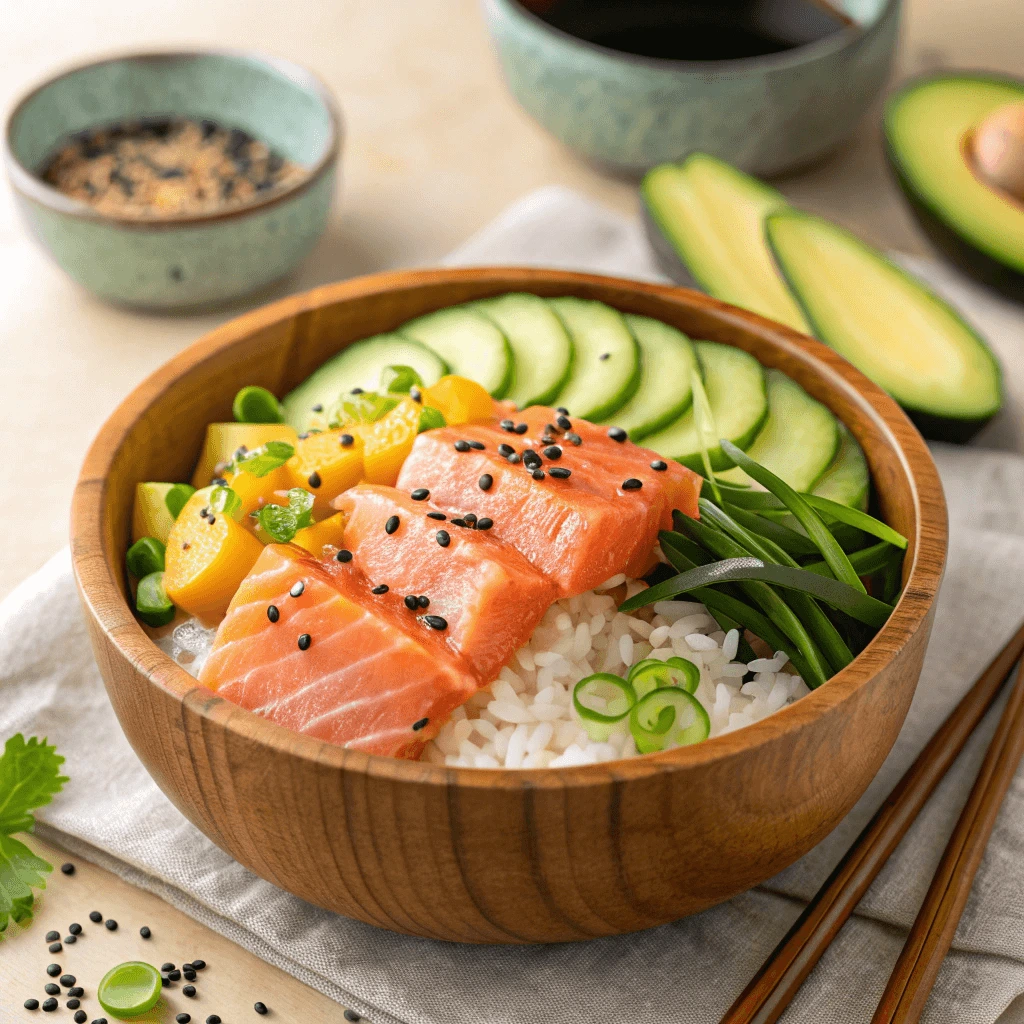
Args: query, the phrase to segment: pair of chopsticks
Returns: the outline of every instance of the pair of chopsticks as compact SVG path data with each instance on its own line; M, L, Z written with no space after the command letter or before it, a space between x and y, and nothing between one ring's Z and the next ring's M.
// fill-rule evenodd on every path
M857 905L956 758L1012 674L1016 680L976 780L872 1020L872 1024L909 1024L919 1019L953 937L1004 798L1024 753L1024 675L1018 662L1024 652L1023 624L929 741L784 938L725 1015L720 1024L774 1024Z

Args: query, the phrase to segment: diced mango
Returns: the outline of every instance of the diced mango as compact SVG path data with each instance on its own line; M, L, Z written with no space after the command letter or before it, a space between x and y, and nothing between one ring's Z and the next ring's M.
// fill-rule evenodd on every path
M324 546L328 545L336 549L343 546L345 523L345 516L341 513L336 513L309 527L304 528L296 532L292 541L318 558L324 557Z
M133 543L144 537L154 537L162 543L166 544L169 533L175 521L165 502L166 493L175 485L168 483L144 482L136 485L132 522L132 539Z
M218 466L231 462L236 451L243 445L250 450L274 440L286 441L294 445L297 441L297 435L294 428L286 424L258 424L227 422L208 424L204 444L192 480L193 487L201 488L210 484Z
M330 500L360 481L363 474L363 440L358 431L352 427L312 434L296 442L296 453L285 466L289 479L287 487L300 487L314 495L314 512L325 513L330 507ZM354 438L348 446L341 443L342 436Z
M211 488L203 488L195 493L179 515L169 533L165 557L164 588L176 606L197 617L208 626L216 625L224 615L232 597L262 551L264 546L244 527L227 515L219 513L203 518L199 512L208 504Z
M484 387L470 379L456 375L448 375L441 378L433 385L422 390L423 403L439 410L449 425L482 422L492 419L495 415L494 401Z
M268 503L274 502L281 503L279 493L294 485L286 464L260 477L243 470L226 475L227 483L239 497L244 515L242 522L250 528L254 528L255 521L248 515Z
M363 479L373 484L394 485L403 463L410 453L418 431L421 405L409 398L403 398L396 407L374 423L355 425L347 429L363 440Z

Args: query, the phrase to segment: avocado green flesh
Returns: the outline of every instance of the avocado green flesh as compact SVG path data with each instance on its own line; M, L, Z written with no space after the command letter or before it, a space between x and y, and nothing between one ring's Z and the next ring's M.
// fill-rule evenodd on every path
M632 398L606 420L626 430L631 440L637 441L673 422L686 411L692 400L692 374L700 369L693 347L686 335L667 324L651 318L626 313L625 318L627 325L640 345L642 365L640 383Z
M907 408L944 419L982 421L995 413L1001 405L1000 368L985 344L946 303L883 256L846 231L822 219L792 210L769 215L765 232L780 267L818 336Z
M811 493L863 511L867 510L870 485L870 475L864 454L859 444L845 425L839 423L840 442L839 449L832 463L814 485Z
M769 413L764 425L747 450L748 455L798 491L808 492L829 466L838 451L840 439L837 420L826 407L812 398L793 380L778 370L769 369L766 373L767 378ZM721 476L727 482L748 485L752 483L743 471L736 467Z
M642 184L641 191L647 210L695 281L712 296L777 321L804 333L809 333L808 323L777 271L763 237L764 216L776 210L789 208L785 198L772 188L713 157L698 152L679 165L663 164L649 171Z
M1001 264L1024 274L1024 209L981 181L965 159L966 136L997 108L1008 103L1024 103L1024 83L995 77L965 75L936 78L910 84L890 100L885 111L884 126L890 158L906 191L918 203L962 239Z

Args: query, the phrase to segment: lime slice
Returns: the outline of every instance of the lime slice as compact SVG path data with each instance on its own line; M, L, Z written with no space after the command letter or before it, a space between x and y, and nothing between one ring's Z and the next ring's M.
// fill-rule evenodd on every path
M162 982L159 971L150 964L143 962L125 962L113 968L102 978L97 991L98 1000L105 1011L117 1018L134 1017L151 1009L160 999Z

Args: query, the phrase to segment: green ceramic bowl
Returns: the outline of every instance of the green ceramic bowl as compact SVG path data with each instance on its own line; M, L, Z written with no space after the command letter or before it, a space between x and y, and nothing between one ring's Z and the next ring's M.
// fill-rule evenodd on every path
M106 59L65 71L32 90L12 109L3 139L6 168L20 209L31 231L70 276L106 301L149 309L178 309L214 304L251 292L287 274L311 249L324 229L332 198L341 138L340 118L330 94L312 74L289 62L242 52L211 51L143 54ZM225 126L242 129L309 170L297 183L257 203L216 213L143 222L107 216L43 183L35 173L66 135L101 124L171 114L212 119Z
M633 173L704 150L753 174L770 175L805 164L841 144L887 81L895 48L901 0L846 0L841 5L858 23L811 43L770 55L729 60L689 61L635 56L584 41L553 27L527 8L550 8L548 0L481 0L508 87L524 109L561 141L591 160Z

